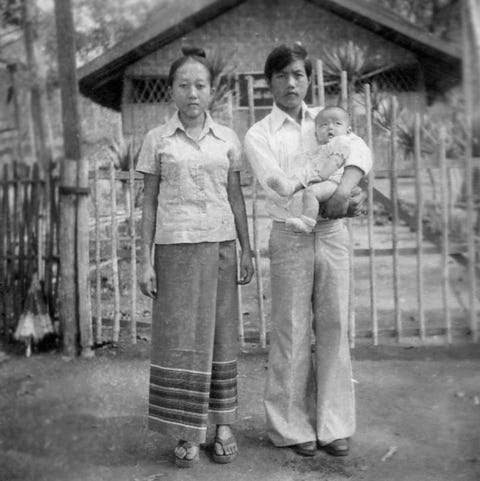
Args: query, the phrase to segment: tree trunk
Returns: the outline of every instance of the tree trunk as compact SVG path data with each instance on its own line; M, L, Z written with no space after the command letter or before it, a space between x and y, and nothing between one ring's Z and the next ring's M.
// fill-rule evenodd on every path
M55 0L55 14L57 34L58 57L62 104L62 111L65 160L61 178L61 197L64 208L62 217L65 238L60 239L61 250L60 255L63 275L61 279L62 284L60 304L62 309L63 324L73 328L71 320L64 316L69 314L68 298L70 285L73 290L71 294L75 308L75 326L78 330L79 347L82 355L88 357L92 355L92 332L89 285L88 281L89 271L88 180L88 161L81 156L81 137L78 103L78 87L76 73L74 27L70 0ZM70 257L72 253L71 246L66 245L71 237L74 241L74 267L72 273ZM70 164L75 164L76 176L74 186L68 174ZM66 214L71 210L72 206L76 206L76 214L67 219ZM72 352L72 346L65 346L67 351ZM71 342L69 337L66 341Z

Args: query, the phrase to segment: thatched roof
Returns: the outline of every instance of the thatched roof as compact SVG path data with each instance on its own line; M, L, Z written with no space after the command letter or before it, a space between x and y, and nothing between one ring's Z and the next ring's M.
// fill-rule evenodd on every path
M246 0L177 0L161 7L153 13L148 23L101 55L79 69L79 87L81 93L97 103L116 110L120 110L123 74L129 65L150 54L240 4ZM459 46L441 39L406 21L391 12L365 0L308 0L312 3L362 27L414 53L417 57L424 70L426 89L441 93L461 81L461 52Z

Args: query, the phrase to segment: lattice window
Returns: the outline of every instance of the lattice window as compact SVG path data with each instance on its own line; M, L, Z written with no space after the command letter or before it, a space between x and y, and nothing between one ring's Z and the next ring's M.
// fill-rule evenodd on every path
M132 86L132 94L131 103L158 103L167 102L170 100L170 96L168 92L168 85L166 77L145 77L141 78L131 78Z

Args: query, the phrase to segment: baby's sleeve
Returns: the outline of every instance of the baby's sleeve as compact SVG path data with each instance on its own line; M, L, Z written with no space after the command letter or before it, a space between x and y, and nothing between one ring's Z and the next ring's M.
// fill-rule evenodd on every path
M161 175L161 157L158 146L158 142L156 140L154 131L149 131L145 137L141 147L136 168L137 172L157 175Z
M360 168L365 175L371 170L372 166L372 154L370 149L367 145L362 138L354 134L350 134L350 145L351 151L350 155L347 159L345 166L354 166Z

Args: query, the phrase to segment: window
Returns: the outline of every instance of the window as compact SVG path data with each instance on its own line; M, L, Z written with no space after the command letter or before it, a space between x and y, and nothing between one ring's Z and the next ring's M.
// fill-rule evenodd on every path
M168 92L168 86L167 77L144 77L131 78L132 87L130 103L158 103L167 102L170 100L170 96Z

